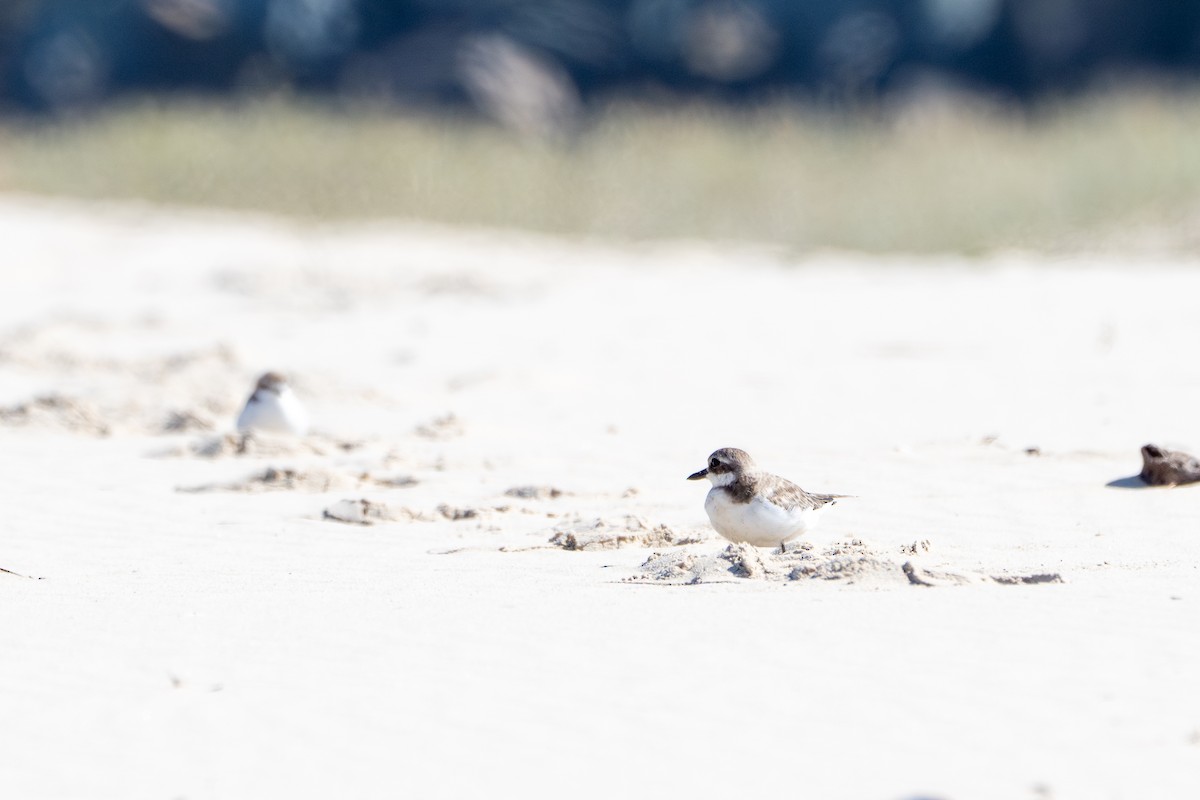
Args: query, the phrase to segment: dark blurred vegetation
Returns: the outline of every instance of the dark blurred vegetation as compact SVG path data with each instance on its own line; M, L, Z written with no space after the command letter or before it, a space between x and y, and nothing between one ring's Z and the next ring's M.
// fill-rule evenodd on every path
M838 106L940 87L977 89L1011 101L1066 94L1125 77L1168 79L1195 75L1200 67L1200 2L1181 0L583 0L0 0L0 108L12 111L60 112L91 108L130 93L225 93L287 90L383 104L472 107L522 132L542 133L571 122L577 111L598 98L682 96L733 101L790 98Z
M638 238L697 237L777 242L801 249L834 247L873 251L983 252L1002 247L1075 248L1115 239L1192 254L1200 242L1200 0L271 0L0 0L0 190L272 211L321 219L403 217L574 234Z

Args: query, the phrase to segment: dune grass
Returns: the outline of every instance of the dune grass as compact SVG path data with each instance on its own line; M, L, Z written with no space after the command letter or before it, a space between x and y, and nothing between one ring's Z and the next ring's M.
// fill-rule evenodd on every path
M785 104L749 112L694 107L664 111L625 106L597 114L571 142L528 142L486 122L371 110L347 111L290 101L139 104L68 122L0 121L0 190L260 210L323 219L404 218L627 238L695 237L776 242L799 249L834 247L876 252L982 252L1005 246L1053 248L1090 239L1126 225L1193 225L1200 207L1200 95L1149 92L1097 96L1030 113L943 104L851 119Z

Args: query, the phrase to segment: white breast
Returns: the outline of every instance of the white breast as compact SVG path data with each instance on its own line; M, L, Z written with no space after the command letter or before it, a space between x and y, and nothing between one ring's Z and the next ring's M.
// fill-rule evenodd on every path
M238 431L254 430L277 433L288 433L296 435L304 435L307 431L309 423L307 413L290 387L285 387L279 395L268 391L258 391L247 403L237 420Z
M824 509L796 509L786 510L767 501L756 497L747 503L735 503L728 493L716 486L707 494L705 509L714 528L725 538L735 542L744 542L761 547L776 547L805 533L813 527Z

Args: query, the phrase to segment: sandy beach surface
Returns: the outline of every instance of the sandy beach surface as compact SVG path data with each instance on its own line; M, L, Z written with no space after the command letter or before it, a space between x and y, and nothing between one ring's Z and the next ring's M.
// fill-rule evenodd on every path
M13 798L179 798L759 796L904 800L1198 798L1200 786L1200 487L1142 488L1138 448L1147 442L1199 452L1200 269L1113 253L1053 259L1012 252L979 259L790 254L763 247L693 243L622 245L410 224L313 225L255 216L8 197L0 200L6 276L0 298L0 568L5 654L0 661L0 786ZM720 446L743 447L763 466L812 490L847 494L799 549L784 555L729 545L711 531L702 508L706 485L683 480ZM314 433L302 439L237 438L232 423L259 372L284 371L313 416Z

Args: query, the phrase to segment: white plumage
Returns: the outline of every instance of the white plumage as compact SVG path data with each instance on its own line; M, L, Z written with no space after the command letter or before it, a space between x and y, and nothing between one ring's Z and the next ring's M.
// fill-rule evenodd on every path
M237 420L237 429L241 432L257 431L298 435L306 435L309 425L308 414L298 398L284 379L275 373L267 373L260 378L255 390L248 399Z
M708 492L704 508L714 528L722 537L734 542L745 542L758 547L778 547L806 533L814 526L826 507L805 509L797 507L786 509L757 495L747 503L735 503L724 489L714 487Z

